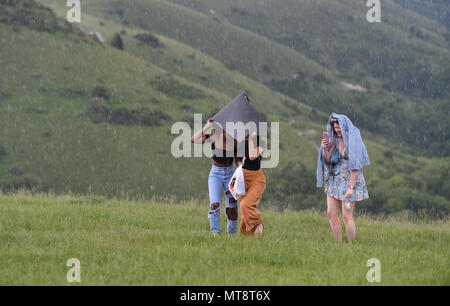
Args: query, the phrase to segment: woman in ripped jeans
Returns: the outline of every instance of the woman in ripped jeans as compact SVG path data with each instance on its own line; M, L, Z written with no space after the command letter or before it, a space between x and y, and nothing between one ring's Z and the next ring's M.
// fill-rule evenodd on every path
M221 230L220 219L222 192L225 192L225 201L226 207L225 211L228 219L227 228L227 233L233 235L237 233L238 212L237 203L228 188L228 184L234 174L233 159L235 159L237 166L241 162L237 157L237 147L232 137L227 138L225 132L205 135L205 132L211 128L212 122L210 118L206 125L192 136L191 142L196 143L204 143L209 140L211 143L213 154L213 164L209 176L208 181L210 204L208 216L210 223L210 229L213 234L220 234ZM226 148L234 148L229 150Z

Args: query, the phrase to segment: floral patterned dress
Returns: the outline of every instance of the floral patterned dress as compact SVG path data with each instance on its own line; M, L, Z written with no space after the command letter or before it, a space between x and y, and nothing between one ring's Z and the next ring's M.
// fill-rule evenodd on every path
M331 171L325 183L325 188L324 192L328 195L338 200L345 200L345 195L347 191L350 178L350 171L347 166L348 154L346 149L344 156L340 156L339 163L333 166L326 167ZM348 200L350 202L354 202L363 200L369 197L363 174L361 170L358 170L356 175L354 187L354 191L352 195ZM338 146L338 139L336 139L336 149Z

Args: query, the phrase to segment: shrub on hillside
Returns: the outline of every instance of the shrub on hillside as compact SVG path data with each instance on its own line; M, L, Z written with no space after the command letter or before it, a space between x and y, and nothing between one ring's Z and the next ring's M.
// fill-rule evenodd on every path
M32 0L2 0L0 3L0 23L5 23L13 26L17 31L22 25L33 30L40 31L53 32L58 30L67 31L73 30L71 24L65 20L57 17L52 10Z
M49 112L49 111L45 109L32 107L29 107L25 109L25 112L31 114L31 113L40 114L48 114Z
M97 86L92 90L91 95L92 98L102 98L106 101L109 101L110 97L108 93L107 89L102 86Z
M241 8L236 7L232 7L231 10L231 11L233 14L237 14L239 16L246 17L244 16L249 16L249 14L248 10Z
M441 161L439 162L435 162L428 165L419 171L417 176L423 179L422 181L425 185L427 193L438 195L450 200L450 161Z
M262 69L263 71L263 73L268 74L272 74L273 72L269 65L265 64Z
M129 110L125 108L120 108L112 111L111 116L109 123L113 124L126 125L156 126L160 125L165 121L170 119L170 117L160 111L151 111L145 107L140 108L142 109L134 110Z
M323 84L331 84L330 80L322 73L317 73L316 75L315 73L313 80L316 82Z
M111 117L111 111L108 103L104 98L100 97L95 97L91 98L87 114L88 114L89 118L95 123L97 123L108 122L110 117Z
M171 117L158 110L156 111L152 111L145 107L138 109L133 109L131 110L124 107L115 109L111 109L108 102L103 97L95 97L91 99L87 114L90 119L96 124L103 123L133 126L131 125L144 126L159 126L165 121L170 120Z
M409 32L413 35L414 35L418 38L424 40L430 37L428 36L430 35L425 35L420 29L413 26L412 25L409 29Z
M41 181L38 179L28 175L22 176L15 176L8 178L0 180L0 190L4 193L13 193L17 192L21 190L25 190L35 192L46 191Z
M109 10L108 9L108 13L112 15L116 15L121 18L125 17L124 16L124 10L121 8L117 8Z
M188 99L200 99L205 97L205 94L200 89L190 86L179 83L177 80L171 78L167 79L157 78L149 83L158 90L168 95L168 96L177 97Z
M141 33L143 34L138 34L133 37L145 44L149 45L154 48L162 48L166 47L161 43L157 37L151 34L147 33Z
M14 168L9 169L7 172L7 173L15 176L19 176L23 175L23 172L19 169L14 167Z
M114 37L111 43L111 45L115 48L116 48L120 50L124 50L124 43L122 39L122 38L118 32Z

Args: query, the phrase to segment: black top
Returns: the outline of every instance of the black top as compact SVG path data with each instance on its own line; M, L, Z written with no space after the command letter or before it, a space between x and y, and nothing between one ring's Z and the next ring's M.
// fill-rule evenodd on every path
M211 145L212 150L214 154L213 153L212 159L217 162L217 163L226 165L234 163L233 162L234 158L236 151L237 153L236 148L235 148L234 152L223 149L221 156L222 157L216 156L215 150L216 151L215 145L214 141ZM210 135L205 135L206 139L210 138Z
M245 159L243 167L245 169L255 171L259 170L261 167L261 163L262 157L260 154L256 159L252 160L250 159L249 152L249 145L248 141L245 141ZM256 146L259 146L260 144L260 140L258 136L257 138L257 142Z
M235 152L225 150L224 148L222 152L222 157L216 156L216 153L213 154L213 160L217 162L217 163L224 164L229 165L227 164L232 164L234 159L234 154ZM213 151L214 153L216 150L215 145L213 142L211 146ZM228 156L232 155L231 156L231 157Z

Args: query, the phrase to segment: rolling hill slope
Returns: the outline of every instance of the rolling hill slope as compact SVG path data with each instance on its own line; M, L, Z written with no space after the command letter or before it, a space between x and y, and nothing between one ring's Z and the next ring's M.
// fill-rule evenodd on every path
M440 23L449 30L450 28L450 6L447 0L394 0L397 4L413 11L428 18Z
M50 13L41 25L64 24L63 28L49 26L43 29L19 20L15 25L7 22L0 23L2 61L5 70L0 75L0 122L2 129L0 136L0 184L4 192L25 188L63 193L72 192L78 194L92 193L110 196L137 198L150 198L156 196L171 196L177 199L197 198L206 203L208 169L211 163L207 158L195 159L189 158L177 159L170 155L170 146L175 136L170 134L172 123L181 120L189 122L195 113L211 114L245 88L249 90L252 100L270 121L280 121L280 163L278 168L265 170L270 184L261 205L298 208L323 207L324 195L315 186L314 175L317 147L327 114L274 91L188 45L137 27L125 26L84 13L82 26L86 28L82 31L69 27ZM363 134L373 165L365 170L371 198L360 207L374 213L388 213L406 209L417 213L422 212L436 216L444 216L449 212L448 184L436 185L440 180L448 181L449 159L420 158L410 155L407 148L400 148L390 140L363 130ZM83 33L87 30L99 31L106 40L103 44ZM116 34L121 36L124 48L120 50L111 46ZM47 9L33 5L29 12L35 14L37 20ZM54 4L55 11L63 17L66 8L60 4ZM21 8L13 7L19 17L22 13ZM156 38L160 45L156 47L150 43Z
M83 8L88 13L103 17L125 25L133 25L181 41L222 62L230 69L236 69L249 77L293 98L326 112L330 112L337 108L353 117L357 124L373 132L380 133L415 148L415 154L433 156L448 156L449 152L448 99L450 92L448 85L450 76L450 53L443 32L428 30L437 23L388 1L383 15L386 19L380 24L369 24L365 18L367 8L363 2L322 0L318 1L285 1L281 7L274 1L230 1L135 0L126 2L118 1L84 1ZM359 84L366 92L349 91L342 81ZM408 127L419 124L424 127L420 132Z

